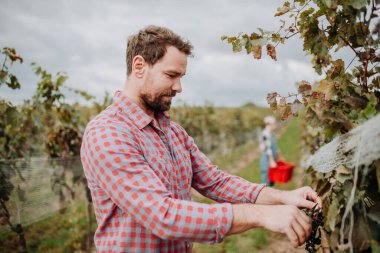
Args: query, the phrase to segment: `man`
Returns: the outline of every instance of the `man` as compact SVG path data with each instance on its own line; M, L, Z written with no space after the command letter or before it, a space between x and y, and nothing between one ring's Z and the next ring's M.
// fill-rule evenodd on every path
M95 244L99 252L191 252L192 242L216 243L222 241L227 235L239 233L257 227L262 227L272 231L286 234L294 246L302 245L311 231L311 220L298 208L312 208L316 202L321 206L321 202L316 193L310 188L306 187L291 191L279 191L260 184L254 184L220 170L198 149L193 140L179 125L171 121L167 112L171 105L172 98L182 91L181 78L186 74L187 58L192 52L192 45L168 29L162 27L148 26L129 38L127 48L127 80L122 92L117 92L112 105L91 121L86 129L83 140L81 154L84 170L92 196L98 226L95 236ZM210 198L216 200L220 204L204 204L191 201L190 191L191 187Z

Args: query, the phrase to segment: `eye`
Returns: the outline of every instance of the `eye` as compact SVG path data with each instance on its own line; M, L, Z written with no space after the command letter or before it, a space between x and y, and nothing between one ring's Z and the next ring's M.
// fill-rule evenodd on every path
M176 75L166 73L166 76L172 79L176 77Z

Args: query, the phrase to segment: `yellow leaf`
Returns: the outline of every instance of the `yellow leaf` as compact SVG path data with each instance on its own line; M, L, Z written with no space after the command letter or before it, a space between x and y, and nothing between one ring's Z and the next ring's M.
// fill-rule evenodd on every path
M324 94L326 100L331 100L331 99L336 93L335 85L334 82L327 80L322 80L317 87L317 91L318 91Z
M266 48L267 50L267 55L269 55L273 60L277 61L276 55L276 51L274 46L271 44L267 44Z
M262 47L258 45L253 45L252 48L252 53L255 59L261 59L262 51Z
M298 93L300 93L304 95L305 96L311 95L312 86L311 85L309 82L302 80L304 81L299 82L298 87Z
M272 110L276 110L277 108L277 99L276 99L278 95L277 92L271 92L273 93L269 93L267 96L267 101L270 106Z
M280 16L290 11L290 8L286 6L283 6L277 9L277 14L276 12L275 16Z

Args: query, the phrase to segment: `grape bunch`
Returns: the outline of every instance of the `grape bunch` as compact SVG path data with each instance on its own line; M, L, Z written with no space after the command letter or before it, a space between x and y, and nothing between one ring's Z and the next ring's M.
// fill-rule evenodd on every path
M323 226L323 214L321 213L317 207L317 203L313 208L312 210L305 210L305 212L312 220L312 231L308 239L306 240L305 249L308 253L312 253L316 252L317 248L321 243L321 235L318 229L320 227L318 226Z

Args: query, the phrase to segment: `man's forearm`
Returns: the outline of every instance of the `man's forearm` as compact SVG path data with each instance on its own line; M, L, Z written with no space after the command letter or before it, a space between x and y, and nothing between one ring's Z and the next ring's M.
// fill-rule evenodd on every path
M261 209L252 204L234 204L236 205L232 205L233 215L232 225L230 231L226 234L229 235L241 233L247 230L260 226L260 222L259 218L261 215L259 209Z
M270 187L264 187L266 188L262 189L256 200L255 204L284 204L284 191L275 189Z

